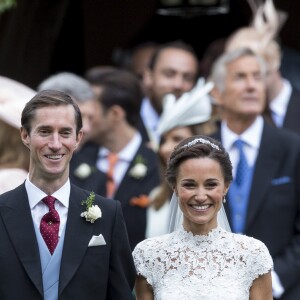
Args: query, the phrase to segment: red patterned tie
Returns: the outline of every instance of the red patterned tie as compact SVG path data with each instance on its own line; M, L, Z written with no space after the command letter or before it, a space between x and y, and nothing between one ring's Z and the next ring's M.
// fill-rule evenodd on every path
M52 254L53 254L58 242L58 235L59 231L60 219L58 212L55 210L54 203L56 199L55 198L51 196L47 196L42 200L49 208L49 212L42 217L40 225L40 231L43 238L52 256Z

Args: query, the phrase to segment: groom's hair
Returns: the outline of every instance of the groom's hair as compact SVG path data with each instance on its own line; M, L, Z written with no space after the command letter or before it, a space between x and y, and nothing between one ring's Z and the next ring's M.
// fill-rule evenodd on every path
M21 120L21 124L24 129L30 134L31 128L31 123L35 116L36 110L40 108L52 106L71 105L73 106L75 114L76 128L76 135L82 127L82 119L80 110L77 104L73 100L70 95L60 91L54 90L42 90L35 95L25 106L22 112Z

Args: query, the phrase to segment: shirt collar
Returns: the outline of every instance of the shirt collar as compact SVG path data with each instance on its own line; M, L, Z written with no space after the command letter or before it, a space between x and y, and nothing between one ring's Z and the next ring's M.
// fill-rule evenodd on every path
M155 109L153 107L151 103L149 98L144 98L142 102L141 109L141 114L140 112L143 121L146 127L151 129L151 130L155 131L159 120L159 116Z
M222 141L224 148L228 151L232 148L235 141L239 138L245 142L248 145L253 148L258 149L260 145L264 122L262 116L258 116L251 126L244 131L241 135L238 135L229 129L226 123L227 122L222 122L221 125L221 131Z
M129 162L132 161L132 160L139 148L142 142L142 138L140 133L138 132L136 132L134 136L131 140L118 154L118 156L120 160ZM107 148L103 147L99 149L99 156L102 157L106 157L109 153L110 152Z
M46 194L31 182L28 175L26 180L25 182L25 186L28 196L30 208L33 209L43 198L47 196L47 194ZM52 196L54 197L62 204L67 208L69 207L70 189L71 189L70 184L70 180L68 179L64 185L58 190L51 195Z
M283 79L283 87L280 92L270 103L270 110L279 116L284 116L291 96L292 91L292 87L289 81L285 79Z

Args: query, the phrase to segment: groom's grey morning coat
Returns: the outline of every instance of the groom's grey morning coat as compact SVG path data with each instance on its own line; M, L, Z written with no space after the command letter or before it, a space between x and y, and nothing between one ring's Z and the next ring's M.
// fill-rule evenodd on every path
M135 271L120 203L116 201L111 201L96 194L95 203L101 208L102 217L93 223L88 222L79 215L86 209L80 202L89 196L89 192L71 185L69 208L60 267L58 293L58 299L90 299L132 299L132 290L135 278ZM15 189L4 194L0 195L0 293L0 299L28 299L32 300L43 299L43 284L39 248L24 183ZM103 235L107 245L87 247L93 235Z

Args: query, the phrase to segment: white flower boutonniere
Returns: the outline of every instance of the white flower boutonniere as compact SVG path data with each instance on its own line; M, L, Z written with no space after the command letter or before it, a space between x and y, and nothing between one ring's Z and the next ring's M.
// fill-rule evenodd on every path
M87 199L82 201L81 204L82 205L86 205L86 211L81 213L80 217L85 217L86 221L93 223L97 220L97 219L102 217L102 212L98 205L93 205L95 198L95 193L93 192L91 192Z
M129 175L133 177L134 178L138 179L142 179L146 174L148 169L145 161L141 155L137 155L137 156L134 162L134 165L129 172Z
M90 176L95 170L96 169L92 167L86 163L83 163L79 165L74 172L74 173L78 178L83 179L84 179Z

